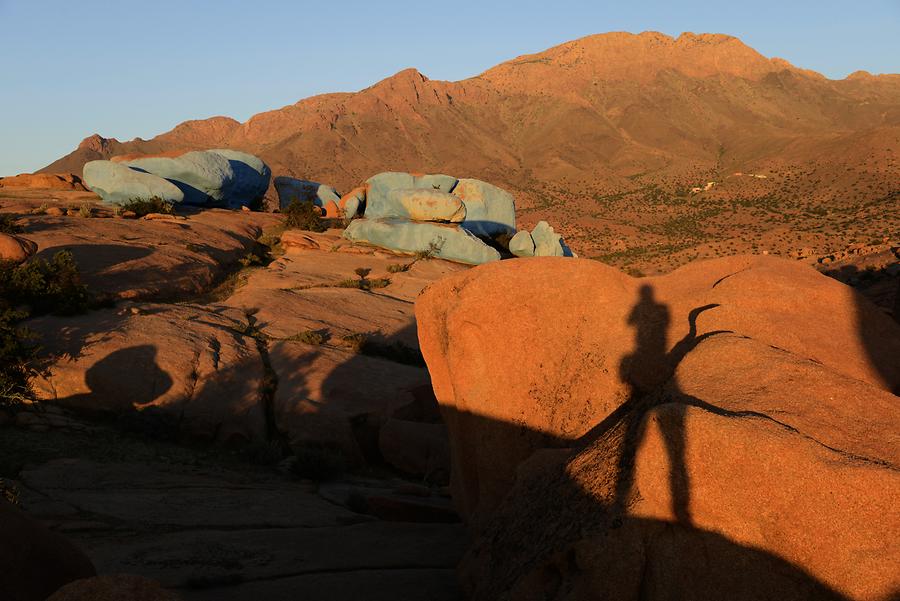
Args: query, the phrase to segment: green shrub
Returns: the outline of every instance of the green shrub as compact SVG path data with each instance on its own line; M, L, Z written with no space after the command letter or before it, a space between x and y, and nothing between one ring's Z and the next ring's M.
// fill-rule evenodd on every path
M288 341L294 341L312 345L321 345L326 343L328 339L328 333L324 330L307 330L296 334L285 339Z
M23 232L22 227L17 224L17 216L9 213L0 214L0 233L11 234L15 234Z
M0 296L10 307L29 306L31 314L40 314L51 313L63 315L70 315L83 312L89 308L91 300L86 287L81 283L79 273L71 252L61 251L56 253L50 261L40 258L36 258L22 265L0 267Z
M31 378L39 373L32 365L38 349L33 342L33 333L17 324L28 314L21 311L16 311L6 308L0 310L0 407L12 407L32 397L30 382Z
M29 381L40 372L34 363L37 352L34 335L19 324L28 316L46 313L73 314L88 309L92 301L85 286L81 283L77 268L69 251L60 251L49 261L37 258L21 265L0 261L0 405L13 406L33 396Z
M392 264L387 267L387 271L390 273L394 273L407 272L412 267L413 263L397 264Z
M358 353L362 352L362 350L367 340L368 336L363 333L354 333L343 336L342 340L345 345L349 347L351 351Z
M148 214L155 213L170 214L174 213L174 203L158 197L153 197L149 199L134 198L129 200L121 205L121 212L129 211L133 212L138 217L142 217Z
M322 220L320 211L312 202L304 202L294 199L287 208L281 210L285 216L285 226L290 229L298 229L316 232L322 232L326 231L327 227L326 223Z

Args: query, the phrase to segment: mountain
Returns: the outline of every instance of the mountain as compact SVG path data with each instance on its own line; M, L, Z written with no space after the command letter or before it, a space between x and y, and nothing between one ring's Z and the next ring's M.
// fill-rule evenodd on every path
M457 82L435 81L410 68L359 92L319 95L239 122L225 117L186 122L153 139L124 142L91 135L76 150L41 171L78 171L87 160L122 155L229 146L261 155L275 172L329 183L344 191L380 170L439 172L482 178L515 191L527 224L546 217L559 225L578 251L622 264L621 252L640 255L635 263L662 270L693 256L720 254L730 247L779 247L786 232L761 225L760 210L804 233L796 243L827 251L862 236L897 234L900 197L900 75L873 75L860 71L842 80L831 80L777 58L767 58L730 35L684 33L676 39L656 32L598 34L505 62L475 77ZM860 217L837 233L815 221L822 210ZM690 188L707 189L691 195Z

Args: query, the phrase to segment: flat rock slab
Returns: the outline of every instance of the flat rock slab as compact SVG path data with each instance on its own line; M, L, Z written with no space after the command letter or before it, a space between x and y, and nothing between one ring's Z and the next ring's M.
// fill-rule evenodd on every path
M106 541L89 549L91 557L102 573L139 573L157 580L168 588L185 588L204 582L214 585L232 581L251 582L327 572L404 569L452 569L464 551L466 540L462 525L372 522L339 527L209 530L203 529L161 534L147 533Z
M273 477L248 477L246 473L213 472L197 469L124 463L103 463L74 459L59 459L22 472L20 478L24 485L34 492L93 516L92 520L127 529L208 528L320 527L362 522L372 518L351 512L326 501L301 484Z
M142 463L104 463L83 459L59 459L25 469L19 475L22 502L30 514L60 531L86 551L100 574L130 573L152 578L187 600L370 599L448 600L461 598L454 570L468 543L462 524L375 521L371 516L356 513L316 492L315 484L293 481L259 467L260 473L208 465L194 467L182 464ZM385 489L404 490L401 480L382 481ZM338 481L327 488L359 488L359 483L351 480L344 486Z
M71 251L86 284L93 290L120 299L164 299L189 297L206 291L224 276L231 266L252 251L264 228L276 225L280 218L274 215L213 209L189 215L183 220L145 220L37 215L24 215L20 221L24 228L22 236L38 244L38 256L49 259L57 252L64 250ZM32 206L34 202L22 204L22 209Z
M264 367L255 339L245 334L248 319L240 310L191 305L135 304L66 318L49 316L28 322L31 328L43 336L43 351L50 359L47 373L34 383L39 398L85 413L104 414L141 420L149 426L151 417L170 437L180 433L203 439L225 441L249 441L266 439L265 408L260 393Z
M258 326L266 335L276 339L288 338L304 331L325 329L336 340L351 333L377 334L383 338L401 342L412 347L418 347L412 302L392 298L382 294L373 294L362 290L349 288L314 288L293 290L256 288L250 285L240 289L226 301L226 305L252 312Z
M455 569L394 569L390 570L368 570L304 575L270 582L251 583L240 585L227 589L212 589L204 591L180 591L185 601L245 601L249 599L264 599L268 601L294 601L301 599L308 601L412 601L461 601L464 597L457 581Z

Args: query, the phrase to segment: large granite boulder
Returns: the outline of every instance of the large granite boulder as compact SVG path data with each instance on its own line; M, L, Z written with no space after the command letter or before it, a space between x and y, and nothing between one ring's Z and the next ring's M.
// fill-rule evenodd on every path
M466 207L458 196L435 189L413 188L401 188L392 190L388 194L391 204L403 207L409 219L416 221L460 223L466 218Z
M411 253L430 251L434 257L474 265L495 261L501 258L497 250L485 244L472 234L458 226L447 226L430 223L418 223L403 219L367 219L353 220L342 235L350 240L364 242L388 249Z
M431 285L418 299L416 310L421 346L450 435L454 498L476 537L461 571L470 599L546 598L567 590L567 598L668 599L672 590L691 599L886 599L898 589L897 513L890 508L900 491L899 402L890 391L900 391L900 327L854 291L797 263L766 257L732 257L691 264L665 276L637 279L596 262L550 258L498 263L452 276ZM507 341L501 352L493 341Z
M510 193L494 185L475 179L460 179L452 192L461 198L466 207L466 218L462 226L477 236L490 237L501 234L512 234L516 232L516 218L514 198Z
M391 195L392 190L405 189L416 189L433 190L448 193L453 192L458 180L450 176L438 174L434 175L414 174L399 172L384 172L369 178L366 182L366 217L370 219L377 219L389 217L409 217L408 211L396 196Z
M226 192L226 200L231 207L251 204L263 198L268 190L271 177L271 170L266 163L256 156L240 151L228 149L215 149L207 151L220 155L228 160L235 177Z
M158 198L165 201L176 203L184 201L185 196L183 191L174 184L161 177L147 172L131 169L126 165L114 162L101 160L87 162L83 168L83 182L92 191L98 194L105 202L122 205L132 200Z
M228 158L215 152L193 151L177 157L156 157L136 159L125 163L128 167L156 175L170 181L183 192L185 204L205 205L211 202L222 203L228 201L228 194L234 183L235 175Z
M279 197L279 209L285 209L294 201L312 203L326 212L330 204L338 207L342 199L333 187L316 182L284 176L275 177L274 184Z
M5 601L42 601L62 586L75 580L92 577L96 572L89 558L73 544L59 534L52 532L0 497L0 581L0 597Z

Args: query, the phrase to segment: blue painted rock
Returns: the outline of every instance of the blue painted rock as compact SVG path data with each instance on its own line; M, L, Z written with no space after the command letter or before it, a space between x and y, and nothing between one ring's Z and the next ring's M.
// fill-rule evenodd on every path
M102 160L86 162L83 169L83 181L88 188L99 195L105 202L122 205L132 200L158 198L168 202L179 203L184 200L184 193L176 185L156 175L134 170L123 164Z
M512 237L509 243L509 251L514 255L518 257L531 257L535 256L535 243L531 234L526 230L520 230Z
M184 202L189 204L204 205L211 202L222 203L226 201L229 189L233 186L234 172L228 159L217 153L201 151L192 151L175 158L165 157L155 157L132 160L125 163L129 167L159 176L173 183L184 192Z
M435 257L457 262L475 265L500 260L500 255L497 250L488 246L472 234L458 226L447 226L430 223L417 223L402 219L395 218L378 220L366 219L353 220L342 235L346 238L355 241L359 241L396 251L412 253L431 250Z
M234 174L234 178L232 184L226 193L226 202L232 207L251 204L263 198L268 189L271 177L271 170L261 159L253 155L239 151L228 149L216 149L208 151L217 154L228 160Z
M316 182L284 176L275 177L274 184L279 197L279 207L284 210L295 200L302 202L310 202L324 210L328 203L333 202L337 207L342 199L333 187Z
M391 190L388 195L391 203L402 206L408 218L415 221L460 223L466 218L466 207L458 196L435 189L415 188L403 188Z
M458 180L451 176L438 174L434 175L414 174L399 172L384 172L369 178L366 182L366 217L372 219L391 217L408 217L408 213L403 206L389 195L392 190L411 188L433 190L450 193L455 187Z
M535 247L534 256L564 256L562 241L562 237L545 221L540 221L532 231L531 235L533 239Z
M499 234L514 234L516 230L516 223L515 202L513 196L508 192L494 185L476 179L461 179L453 190L454 194L460 197L466 206L467 214L462 226L477 236L490 237Z
M366 186L359 186L343 196L338 204L345 218L352 218L359 214L364 207L366 202L367 190Z

